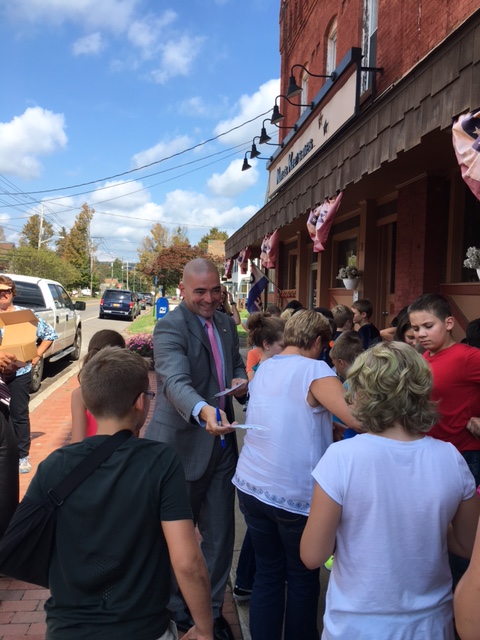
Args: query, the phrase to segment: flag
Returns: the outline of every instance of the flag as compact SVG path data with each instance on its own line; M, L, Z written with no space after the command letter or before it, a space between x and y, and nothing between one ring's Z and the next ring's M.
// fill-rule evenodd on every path
M335 198L326 198L324 202L320 205L315 212L315 216L317 217L315 228L314 244L313 251L316 253L324 251L329 232L335 216L343 196L343 192L339 192Z
M247 274L248 260L250 253L250 249L251 248L247 247L242 250L241 250L237 259L237 262L240 269L241 274Z
M257 303L257 299L265 289L267 287L268 281L267 277L258 268L255 264L251 263L250 288L246 303L246 307L249 313L254 313L260 311L261 309Z
M230 258L224 261L224 268L225 276L227 279L231 278L233 265L233 260L234 259Z
M272 233L266 234L262 242L261 249L260 259L262 267L267 269L271 269L275 268L276 256L277 249L278 243L278 230L276 230Z
M480 200L480 109L460 115L454 122L452 129L453 144L458 163L459 163L463 179L477 199Z

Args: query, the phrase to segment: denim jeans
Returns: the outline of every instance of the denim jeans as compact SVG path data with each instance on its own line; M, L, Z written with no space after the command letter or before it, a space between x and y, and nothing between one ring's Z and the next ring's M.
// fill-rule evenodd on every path
M236 574L235 586L241 589L250 591L252 590L256 569L255 553L248 528L244 537L244 538L239 556Z
M10 413L11 422L13 426L17 441L19 459L24 458L29 456L31 436L29 410L31 372L14 377L7 383L11 394Z
M262 502L250 495L238 491L240 509L244 515L254 548L257 567L250 606L250 628L252 640L281 640L284 621L284 640L318 640L317 615L319 592L319 570L308 570L301 561L299 554L300 540L308 517L280 509Z
M468 568L470 562L469 560L455 555L456 554L449 553L449 558L450 568L452 573L453 587L456 588L457 584ZM480 486L480 451L470 450L472 451L463 451L461 453L468 465L471 472L475 479L476 486Z

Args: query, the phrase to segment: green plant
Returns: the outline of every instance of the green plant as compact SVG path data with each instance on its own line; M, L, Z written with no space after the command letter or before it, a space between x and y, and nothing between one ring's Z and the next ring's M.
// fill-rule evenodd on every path
M347 259L347 267L341 267L337 276L337 279L351 279L359 277L361 274L356 265L356 255L350 255Z
M466 258L464 261L464 267L474 269L480 269L480 249L476 247L468 247L466 254Z

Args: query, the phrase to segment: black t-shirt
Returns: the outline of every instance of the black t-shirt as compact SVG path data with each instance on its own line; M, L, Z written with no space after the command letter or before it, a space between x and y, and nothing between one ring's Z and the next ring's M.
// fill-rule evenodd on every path
M381 341L379 330L371 323L367 323L362 326L358 329L358 334L362 337L363 345L363 349L365 350Z
M52 594L45 604L48 640L155 640L165 632L169 621L167 609L170 587L170 564L167 545L161 528L161 521L192 519L181 463L172 448L165 444L132 437L125 442L88 478L71 494L57 511L56 541L50 569L50 586ZM32 497L42 497L107 436L93 436L79 443L64 447L54 452L41 464L26 493Z

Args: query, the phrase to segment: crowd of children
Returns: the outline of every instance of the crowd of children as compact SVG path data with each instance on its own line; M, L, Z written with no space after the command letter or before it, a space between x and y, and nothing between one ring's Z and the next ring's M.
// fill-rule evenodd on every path
M480 531L475 540L480 511L480 319L469 323L463 344L453 340L454 319L448 301L439 294L425 294L415 300L397 315L395 326L381 332L371 323L372 304L366 299L328 309L307 310L292 302L279 319L280 309L251 315L246 324L252 349L247 360L250 396L246 422L268 429L248 430L234 478L247 524L246 548L237 571L236 597L251 600L251 640L317 640L318 568L332 558L322 638L328 640L380 638L388 640L470 640L479 636L480 616L475 596L480 588ZM46 603L48 638L106 637L174 640L178 635L168 613L170 574L164 567L170 562L195 624L184 638L206 640L214 638L207 571L194 534L182 465L168 445L131 437L112 454L107 463L69 498L69 509L58 510L58 535L51 562L51 597ZM149 391L147 365L140 357L124 348L123 336L108 330L93 337L72 399L73 445L56 451L41 464L27 494L43 499L50 488L97 444L118 431L127 430L138 436L154 392ZM109 522L101 516L108 507Z
M351 308L340 304L330 310L318 309L332 324L332 339L318 358L330 364L344 384L347 402L362 428L347 428L333 415L334 440L313 470L315 488L300 548L303 563L312 570L325 563L332 570L327 596L323 635L324 640L357 638L440 639L456 639L453 617L453 589L467 569L460 585L457 608L464 617L475 605L464 584L480 584L480 533L472 566L467 571L480 512L480 502L476 489L480 483L480 319L470 322L463 345L453 339L454 318L446 298L432 293L420 297L399 312L391 328L380 331L371 323L372 305L368 299L356 300ZM243 586L242 594L252 592L252 608L263 600L261 577ZM259 638L257 627L262 629L261 637L273 640L279 636L254 622L251 638ZM287 326L304 308L291 302L286 314ZM277 419L279 430L292 428ZM250 395L255 399L256 385L250 384ZM269 388L267 381L261 391L264 396ZM473 634L476 626L468 622Z

